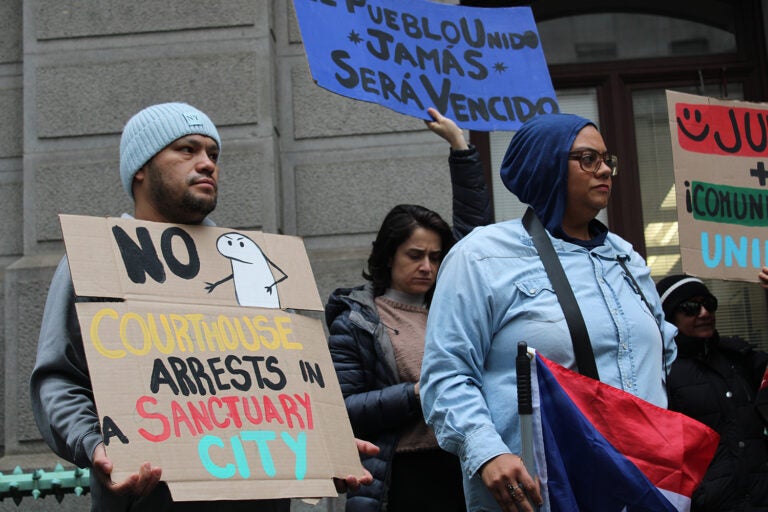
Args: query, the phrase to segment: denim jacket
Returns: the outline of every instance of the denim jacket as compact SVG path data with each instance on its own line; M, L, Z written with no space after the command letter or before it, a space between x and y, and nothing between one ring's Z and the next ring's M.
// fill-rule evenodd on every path
M478 470L485 462L503 453L520 453L520 442L515 363L517 342L523 341L546 357L568 368L576 368L571 339L562 310L531 239L518 219L477 229L457 244L442 263L429 316L421 380L422 406L426 420L434 429L441 446L460 457L464 473L468 510L499 510L498 505L483 483ZM666 407L665 370L675 357L674 326L665 322L659 299L645 262L629 243L610 232L603 245L590 249L550 237L570 283L586 323L601 381L624 390L661 407ZM620 256L626 259L627 266L652 307L651 312L616 259Z

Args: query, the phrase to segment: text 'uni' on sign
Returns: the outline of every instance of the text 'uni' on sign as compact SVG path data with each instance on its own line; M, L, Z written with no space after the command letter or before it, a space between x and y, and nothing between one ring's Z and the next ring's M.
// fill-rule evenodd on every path
M755 282L761 268L768 265L768 104L716 99L671 91L666 91L673 153L678 226L683 272L700 277Z

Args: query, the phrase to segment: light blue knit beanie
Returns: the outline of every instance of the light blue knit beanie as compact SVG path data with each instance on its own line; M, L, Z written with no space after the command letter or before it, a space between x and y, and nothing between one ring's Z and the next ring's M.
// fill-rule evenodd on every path
M123 187L133 200L132 185L134 176L139 169L164 148L177 139L186 135L197 134L208 136L215 140L221 152L221 141L215 125L205 113L186 103L165 103L147 107L133 116L126 124L122 133L120 148L120 174Z

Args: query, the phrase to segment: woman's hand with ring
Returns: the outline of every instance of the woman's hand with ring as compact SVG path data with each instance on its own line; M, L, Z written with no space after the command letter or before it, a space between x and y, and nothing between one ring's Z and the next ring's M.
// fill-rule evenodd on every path
M503 512L533 512L533 508L526 497L527 496L533 504L541 505L543 501L540 492L538 479L534 480L528 472L521 459L516 455L508 453L497 456L486 463L481 467L480 472L484 483L499 504Z

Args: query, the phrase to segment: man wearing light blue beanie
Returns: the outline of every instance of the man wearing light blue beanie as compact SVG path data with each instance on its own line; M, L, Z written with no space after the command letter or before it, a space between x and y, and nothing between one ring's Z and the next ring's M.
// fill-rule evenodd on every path
M197 134L209 137L215 141L219 152L221 151L221 141L216 127L207 115L194 107L184 103L165 103L147 107L133 116L124 127L120 145L120 175L123 186L129 196L133 198L132 186L134 176L146 163L167 146L183 136Z
M161 480L162 469L145 462L137 472L120 482L111 481L112 465L104 447L82 342L82 336L75 312L75 296L66 256L59 265L50 286L39 337L37 360L30 381L32 405L36 421L44 439L56 454L79 467L90 467L91 511L167 511L200 512L219 509L236 512L287 512L290 508L290 499L174 503L167 487ZM120 177L124 188L134 202L134 217L139 220L184 224L212 224L206 217L216 207L221 143L217 128L206 114L186 103L165 103L147 107L132 117L124 127L120 147ZM370 474L361 479L351 476L337 484L353 486L370 482ZM360 451L371 451L376 447L358 444Z

